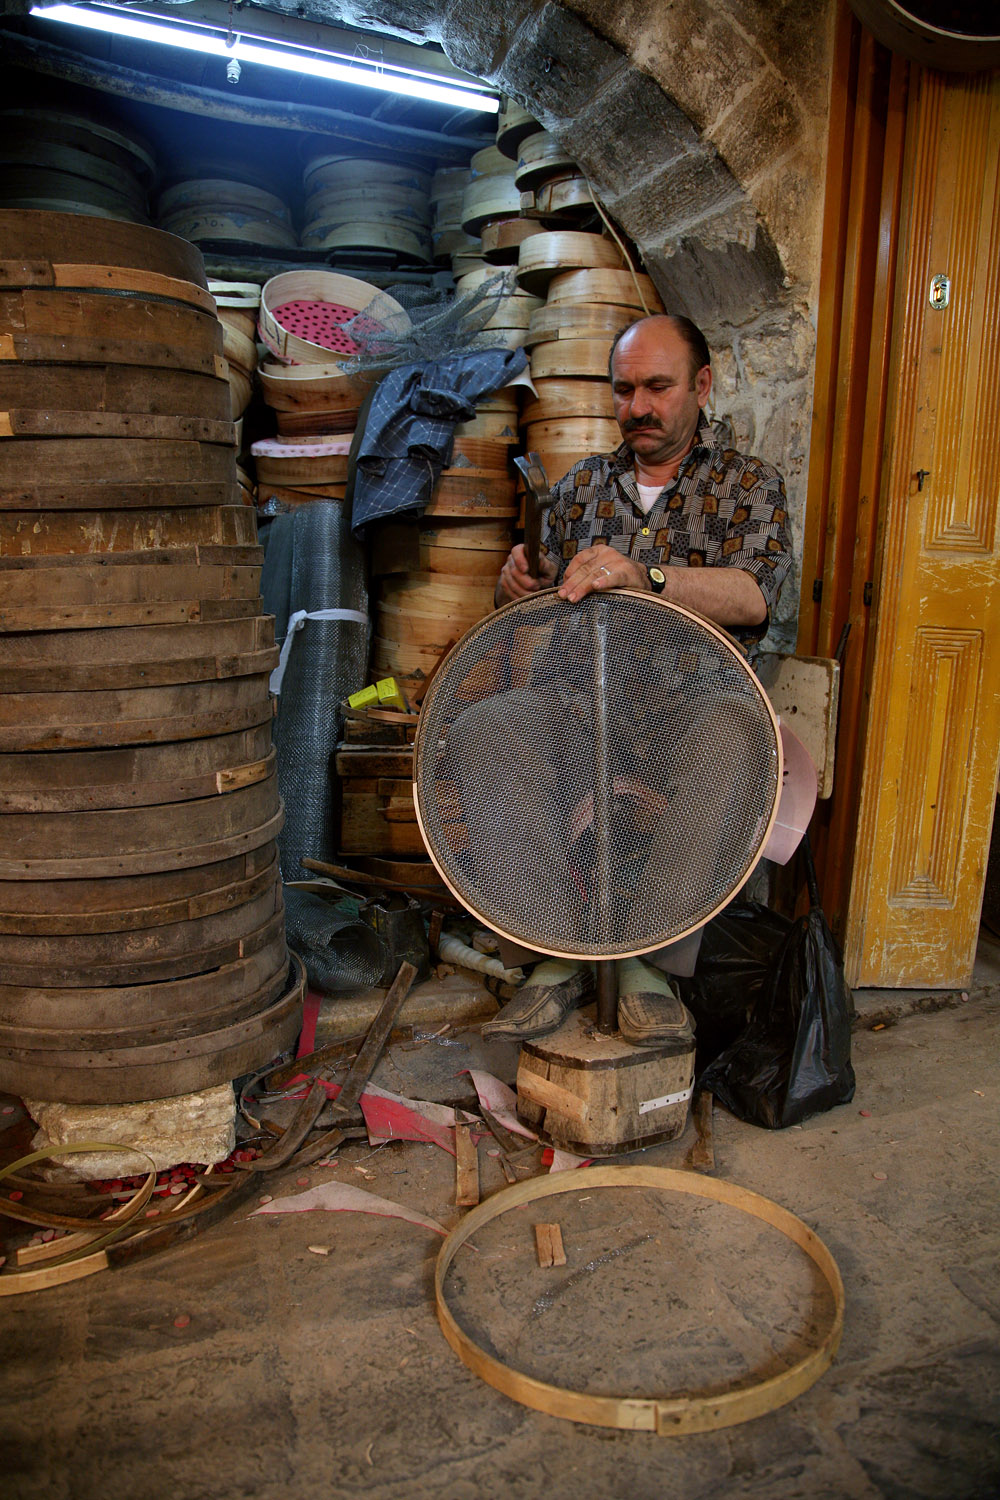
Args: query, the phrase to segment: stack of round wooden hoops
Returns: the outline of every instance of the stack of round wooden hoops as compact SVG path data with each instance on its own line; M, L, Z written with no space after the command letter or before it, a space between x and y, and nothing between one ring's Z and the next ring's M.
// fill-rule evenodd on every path
M273 622L260 614L260 566L253 511L237 503L230 401L219 325L197 250L155 230L67 214L3 211L0 225L0 670L6 690L0 714L0 1088L62 1102L124 1102L188 1093L255 1069L291 1043L300 1025L301 976L290 972L275 844L282 817L270 737Z
M157 171L153 157L142 143L90 117L67 110L27 109L7 109L0 113L0 206L79 213L143 223L148 222L147 205L149 187Z
M259 365L259 377L265 400L275 412L278 435L286 439L353 433L361 405L372 385L372 377L345 372L342 361L357 352L358 345L344 328L376 298L385 314L406 317L400 305L369 283L324 269L284 272L270 279L262 289L258 332L274 358Z
M431 261L430 222L430 175L414 166L401 162L328 154L315 157L307 166L304 176L305 199L302 247L342 253L353 259L359 254L387 264L423 265Z
M608 353L615 334L649 312L661 312L664 306L649 276L626 269L593 267L560 270L548 280L546 304L533 312L524 345L531 350L531 375L537 394L521 410L524 447L539 454L550 482L558 480L580 459L592 453L610 452L622 439L614 417L608 373ZM538 239L569 241L600 239L596 236L556 234Z
M276 195L252 183L226 177L203 177L177 182L162 192L159 201L159 227L196 243L209 242L291 249L296 248L296 238L288 205Z
M456 427L453 463L442 474L419 526L420 570L382 576L374 609L373 670L377 676L393 676L414 703L419 702L441 657L468 628L492 609L495 583L512 543L518 505L508 456L517 439L517 399L513 390L503 389L478 405L476 418Z

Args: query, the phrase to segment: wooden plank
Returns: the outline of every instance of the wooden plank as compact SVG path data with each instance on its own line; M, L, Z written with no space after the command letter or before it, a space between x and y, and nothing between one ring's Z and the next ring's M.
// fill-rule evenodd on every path
M536 1223L534 1227L536 1243L537 1260L540 1268L549 1268L567 1264L559 1223Z
M258 543L255 511L243 504L216 506L117 510L106 508L99 511L0 511L0 557L19 558L45 555L80 556L100 554L208 546L251 547Z
M473 1126L467 1123L457 1123L455 1129L456 1157L456 1185L455 1202L457 1207L468 1207L477 1205L480 1200L480 1184L478 1150L473 1134Z
M56 813L180 803L224 793L264 780L275 772L276 752L270 745L270 725L267 721L246 731L168 744L53 755L46 752L0 755L0 789L5 813ZM265 752L252 759L255 745ZM162 749L167 755L159 758L153 753Z
M107 482L113 484L141 483L153 469L160 483L204 483L232 478L233 452L229 444L159 439L94 437L90 438L12 438L0 443L0 509L5 509L4 492L43 492L57 484L66 488L79 484Z

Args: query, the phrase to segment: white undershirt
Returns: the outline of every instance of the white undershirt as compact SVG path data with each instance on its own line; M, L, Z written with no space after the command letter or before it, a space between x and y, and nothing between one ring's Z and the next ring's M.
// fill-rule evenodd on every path
M644 514L648 514L655 504L662 492L663 486L645 486L637 483L640 506Z

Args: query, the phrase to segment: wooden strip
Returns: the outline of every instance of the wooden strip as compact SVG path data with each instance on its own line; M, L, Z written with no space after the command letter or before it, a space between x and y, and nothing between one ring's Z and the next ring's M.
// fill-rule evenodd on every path
M531 374L533 381L541 379L587 377L607 381L610 338L563 338L536 344L531 355Z
M6 984L46 987L93 988L101 985L122 986L184 977L207 968L234 962L268 945L279 934L283 912L280 883L276 883L243 905L231 907L209 916L122 933L44 936L0 934L0 955Z
M187 304L147 298L38 288L17 291L0 291L0 324L11 336L2 357L22 361L48 361L58 364L119 364L188 370L211 375L217 373L216 362L223 350L223 329L216 316Z
M584 1181L588 1192L601 1187L636 1187L676 1192L721 1202L769 1224L790 1239L814 1262L833 1294L834 1310L830 1325L813 1350L778 1374L752 1386L692 1395L637 1398L589 1395L561 1388L514 1371L476 1344L457 1322L445 1294L446 1277L459 1249L485 1224L516 1207L545 1198L580 1191L581 1182L575 1173L535 1178L507 1188L473 1210L451 1231L441 1248L435 1269L435 1296L439 1322L445 1338L460 1360L489 1384L520 1403L554 1416L613 1428L651 1431L660 1435L719 1430L776 1409L808 1390L831 1364L841 1341L844 1315L844 1289L837 1265L826 1246L801 1220L770 1200L726 1182L682 1171L642 1166L587 1167Z
M225 794L186 802L180 810L172 804L88 812L9 814L0 820L0 878L31 880L141 874L208 864L254 847L272 837L282 818L276 776Z
M535 1232L537 1259L540 1268L548 1268L565 1265L567 1262L562 1240L561 1229L558 1223L536 1223L534 1227Z
M155 471L158 483L202 483L232 478L233 454L230 444L183 440L115 438L14 438L0 443L0 509L5 508L4 492L24 493L39 492L57 483L62 487L91 483L125 484L147 482L151 468ZM93 509L103 509L99 502Z
M115 1053L90 1055L74 1050L62 1054L10 1049L0 1045L0 1087L22 1095L42 1097L53 1094L66 1102L113 1103L177 1096L228 1081L258 1069L293 1044L300 1030L306 975L301 961L292 953L293 976L285 993L266 1009L244 1021L176 1042L121 1049Z
M207 865L137 876L36 881L0 881L0 931L47 934L127 931L206 915L252 898L274 882L277 869L277 854L273 842L265 842L257 848Z
M0 610L0 633L11 631L85 630L110 626L117 627L171 624L187 621L210 621L218 619L243 618L255 615L260 606L259 579L255 588L249 579L242 599L200 599L196 597L164 602L136 602L84 605L62 608L56 605L6 611Z
M412 986L418 970L407 961L403 961L372 1023L331 1111L335 1120L346 1121L358 1104L386 1044L403 1003ZM298 1165L309 1165L335 1150L345 1138L342 1129L335 1127L300 1152L295 1159ZM258 1158L255 1167L259 1171L262 1158Z
M242 504L178 509L143 509L87 511L0 511L0 557L103 554L116 551L139 553L146 549L159 551L165 548L216 545L231 547L255 546L257 542L256 518L252 510Z
M22 365L0 364L0 410L35 413L39 418L39 436L102 435L90 425L77 433L73 423L115 423L114 436L144 435L130 429L130 422L143 417L157 421L202 420L229 425L230 419L228 382L212 374L200 374L182 370L143 368L118 365ZM191 437L187 430L160 434L175 438ZM232 443L232 433L214 440Z
M585 1124L589 1115L589 1107L586 1101L562 1087L553 1083L541 1074L525 1068L519 1071L517 1085L519 1094L530 1101L573 1121L580 1126Z
M130 1049L171 1044L182 1039L190 1041L193 1052L199 1049L194 1034L204 1031L209 1022L214 1026L239 1022L269 1005L284 989L288 962L283 932L279 932L255 952L232 960L215 970L166 980L123 985L65 986L0 985L0 1054L26 1052L57 1059L78 1050L92 1061L107 1060Z
M59 484L26 488L10 488L0 492L0 511L38 511L116 509L142 508L151 509L229 505L241 503L241 495L236 480L238 471L230 471L211 481L192 483L162 483L148 475L144 481L103 483L93 478L66 486Z
M11 691L0 697L0 751L20 753L137 745L228 734L259 725L272 717L273 707L269 692L270 674L278 660L275 649L234 663L247 668L246 674L227 676L212 671L207 681L186 681L192 668L180 671L181 680L164 686L101 688L79 691Z
M207 288L202 257L195 247L148 227L105 219L83 219L76 215L0 209L0 285L18 285L8 277L18 274L15 268L32 261L46 265L50 274L53 265L68 262L70 249L75 262L131 269L137 267ZM98 132L106 127L93 126ZM128 149L137 149L131 141Z
M456 1157L456 1185L455 1204L460 1207L476 1206L480 1200L480 1184L478 1150L473 1134L473 1126L467 1123L457 1123L455 1129Z
M635 309L639 314L664 312L663 303L651 278L638 272L634 277L629 270L593 269L571 270L564 269L549 282L546 294L547 305L603 303Z

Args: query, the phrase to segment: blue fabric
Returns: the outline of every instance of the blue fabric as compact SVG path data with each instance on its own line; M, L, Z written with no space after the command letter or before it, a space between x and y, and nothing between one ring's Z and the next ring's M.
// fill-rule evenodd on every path
M451 462L455 424L473 419L477 403L512 380L528 366L524 349L485 349L446 359L402 366L385 376L374 392L357 450L352 502L352 529L357 536L368 523L405 512L419 515L428 504L441 470Z

